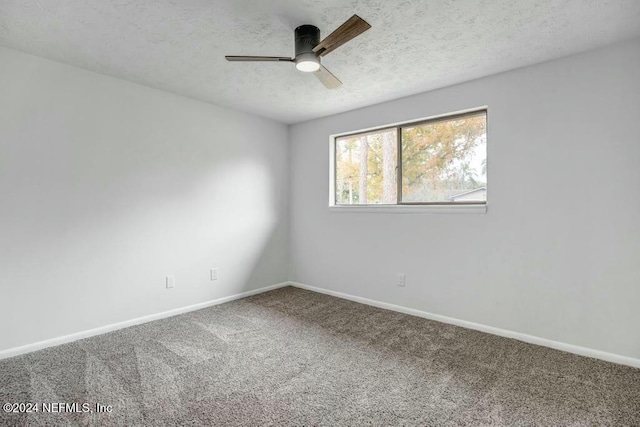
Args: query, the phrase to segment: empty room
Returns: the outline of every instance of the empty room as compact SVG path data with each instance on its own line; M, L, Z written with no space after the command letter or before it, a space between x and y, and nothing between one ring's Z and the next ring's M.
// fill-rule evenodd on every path
M640 3L636 0L155 0L0 0L0 425L13 426L364 426L640 426Z

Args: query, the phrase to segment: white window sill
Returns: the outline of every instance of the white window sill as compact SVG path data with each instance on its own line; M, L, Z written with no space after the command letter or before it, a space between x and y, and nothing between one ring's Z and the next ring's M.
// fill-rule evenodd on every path
M370 205L366 206L350 205L329 206L330 212L353 213L375 213L412 214L483 214L487 212L487 204L461 204L459 205Z

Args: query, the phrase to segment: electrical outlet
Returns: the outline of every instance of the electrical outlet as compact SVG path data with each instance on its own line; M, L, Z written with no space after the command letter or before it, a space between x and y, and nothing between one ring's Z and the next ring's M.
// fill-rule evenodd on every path
M167 276L166 279L166 287L167 289L174 288L175 284L175 277L173 276Z
M218 268L214 268L210 270L210 280L213 281L217 281L218 279L219 274L219 270Z
M397 286L401 287L405 287L405 274L403 273L398 273L397 276L397 283L396 281Z

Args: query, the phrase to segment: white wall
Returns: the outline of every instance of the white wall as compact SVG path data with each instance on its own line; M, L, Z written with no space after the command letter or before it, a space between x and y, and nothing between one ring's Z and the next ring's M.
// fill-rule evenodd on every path
M640 39L636 41L522 69L415 96L293 126L291 130L291 279L297 282L558 341L640 359L640 95ZM393 214L329 212L328 205L329 135L488 105L488 214ZM406 288L394 287L394 274L406 273Z
M290 279L307 284L640 359L640 225L640 134L636 130L640 109L640 40L290 127L262 119L0 48L0 351L14 347L218 298ZM328 135L475 107L489 105L489 209L487 214L431 214L409 215L329 212L328 207ZM407 273L407 288L394 287L394 273ZM164 289L165 275L176 275L176 289ZM210 267L220 267L220 282L208 281Z
M20 53L0 48L0 350L6 349L218 298L287 280L288 253L288 128L272 121L206 104ZM209 268L220 267L220 281L209 282ZM176 288L165 290L165 275L176 275Z

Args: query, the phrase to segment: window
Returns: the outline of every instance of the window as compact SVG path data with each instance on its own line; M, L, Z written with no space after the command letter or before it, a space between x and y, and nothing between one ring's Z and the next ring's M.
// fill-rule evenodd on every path
M333 142L334 166L334 205L450 205L485 204L487 189L486 161L487 157L486 110L472 112L405 124L366 132L335 137Z

